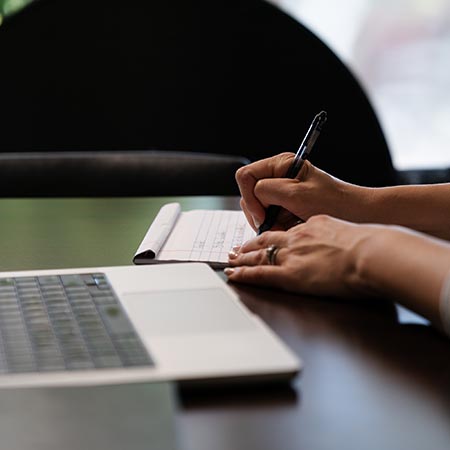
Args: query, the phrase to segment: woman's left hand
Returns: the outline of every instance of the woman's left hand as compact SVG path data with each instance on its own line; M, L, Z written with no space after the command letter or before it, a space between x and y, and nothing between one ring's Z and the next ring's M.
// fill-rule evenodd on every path
M359 276L357 263L361 252L362 244L372 236L381 227L372 225L358 225L323 215L311 217L306 223L295 226L287 231L268 231L245 243L240 249L231 251L229 259L230 266L225 272L230 281L275 287L297 293L328 296L351 297L368 293ZM276 247L275 260L270 263L268 249L271 245Z

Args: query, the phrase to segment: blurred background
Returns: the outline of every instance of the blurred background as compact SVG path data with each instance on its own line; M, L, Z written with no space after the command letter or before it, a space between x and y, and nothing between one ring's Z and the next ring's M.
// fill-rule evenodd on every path
M450 167L450 2L445 0L270 0L275 4L303 23L324 40L353 71L363 85L375 108L388 141L395 167L400 170L415 169L436 169Z
M450 4L447 0L339 0L269 0L274 4L308 27L327 43L350 68L361 82L374 105L388 141L395 167L400 170L421 169L438 169L450 167ZM34 0L0 0L0 26L4 16L15 12Z

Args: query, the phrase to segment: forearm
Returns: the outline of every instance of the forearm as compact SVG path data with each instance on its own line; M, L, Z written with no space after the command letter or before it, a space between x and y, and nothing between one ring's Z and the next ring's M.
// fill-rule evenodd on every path
M399 225L414 229L443 239L450 240L450 184L438 184L436 185L421 185L401 186L382 188L372 188L350 187L349 189L359 205L354 210L353 220L360 222L367 222Z
M431 320L437 327L441 327L439 308L441 290L445 279L450 270L450 244L440 240L432 238L407 230L395 227L374 227L375 231L370 238L361 243L356 254L358 281L363 289L372 293L393 299Z

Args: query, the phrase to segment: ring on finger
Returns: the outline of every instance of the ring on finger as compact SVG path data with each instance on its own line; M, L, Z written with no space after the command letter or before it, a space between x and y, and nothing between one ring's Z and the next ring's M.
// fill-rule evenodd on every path
M266 248L266 254L269 265L276 265L276 257L279 250L279 248L275 245L270 245L270 246Z

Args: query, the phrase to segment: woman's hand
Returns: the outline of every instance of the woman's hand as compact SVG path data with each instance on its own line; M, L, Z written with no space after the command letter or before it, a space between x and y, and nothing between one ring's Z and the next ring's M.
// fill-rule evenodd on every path
M355 224L322 215L317 215L287 231L268 231L245 243L240 249L230 252L229 267L224 270L230 281L275 287L297 293L331 297L361 297L376 296L394 300L428 318L437 326L441 326L439 301L444 280L450 275L450 243L398 226ZM274 244L278 249L274 266L269 264L267 248Z
M251 225L256 231L265 218L265 209L270 205L278 205L283 207L273 230L286 230L296 224L300 218L304 221L317 214L324 214L359 222L359 211L365 206L372 190L349 184L335 178L315 167L306 160L297 178L293 179L283 179L294 158L294 153L282 153L282 154L253 163L238 170L236 174L236 178L241 194L241 207Z
M357 225L322 215L311 217L306 223L294 227L285 232L279 231L269 231L247 242L236 252L230 252L230 267L225 272L231 281L270 286L298 293L326 296L352 297L368 293L367 287L362 284L359 272L358 264L361 247L380 227L369 225ZM273 244L278 248L275 265L268 265L267 248Z

